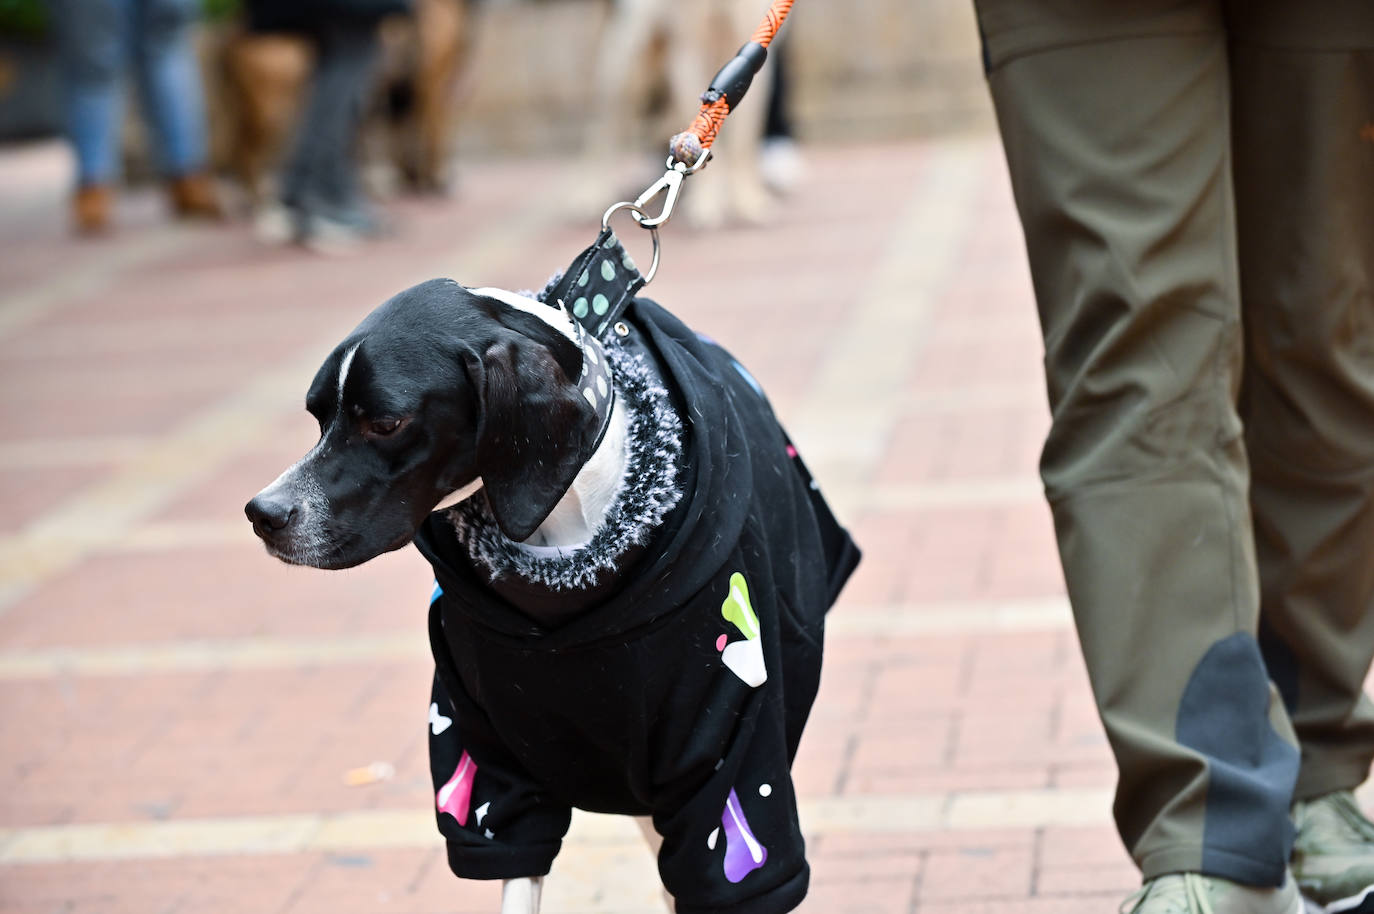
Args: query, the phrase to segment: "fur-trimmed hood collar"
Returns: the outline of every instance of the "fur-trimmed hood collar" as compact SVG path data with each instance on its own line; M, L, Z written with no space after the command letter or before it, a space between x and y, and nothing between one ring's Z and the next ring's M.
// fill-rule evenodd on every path
M605 347L620 402L628 414L626 468L603 522L593 539L582 548L528 547L504 537L481 491L447 512L459 540L478 569L485 572L492 583L514 578L560 594L594 587L623 568L634 547L644 547L682 497L678 477L682 456L682 425L661 382L646 363L646 359L616 344Z
M416 545L435 568L437 581L448 599L495 636L521 641L538 638L546 650L602 641L655 621L708 583L736 547L751 504L753 485L749 430L737 409L722 371L734 371L717 347L699 337L669 313L647 299L637 299L626 313L629 335L606 346L623 350L616 359L643 353L649 364L657 364L674 412L682 419L681 458L674 485L684 493L651 534L651 546L629 555L629 565L597 578L598 598L592 606L558 625L538 621L520 607L521 595L491 577L492 568L481 556L492 556L490 543L469 552L451 518L440 512L430 516L416 538Z

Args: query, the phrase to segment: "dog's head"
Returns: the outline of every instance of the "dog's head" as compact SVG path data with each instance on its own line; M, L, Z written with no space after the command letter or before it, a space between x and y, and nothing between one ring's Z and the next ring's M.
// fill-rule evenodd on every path
M447 497L480 478L499 526L513 540L527 539L566 491L593 448L598 428L596 410L577 387L584 353L571 336L494 295L476 293L449 280L432 280L401 292L371 313L326 359L307 392L306 409L320 422L320 440L307 454L249 502L245 512L270 553L287 562L331 569L351 567L410 542L427 515Z

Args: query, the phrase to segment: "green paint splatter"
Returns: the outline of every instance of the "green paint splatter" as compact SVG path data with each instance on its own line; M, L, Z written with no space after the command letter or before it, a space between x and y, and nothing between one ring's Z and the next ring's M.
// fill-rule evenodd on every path
M759 621L750 603L747 584L742 574L736 572L730 576L730 591L721 608L722 616L737 627L745 637L752 640L759 637L760 631Z

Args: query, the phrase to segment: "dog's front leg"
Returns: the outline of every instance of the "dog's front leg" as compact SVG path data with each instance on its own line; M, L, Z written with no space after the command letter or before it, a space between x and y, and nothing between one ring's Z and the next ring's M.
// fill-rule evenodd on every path
M515 879L505 880L503 884L501 914L538 914L543 877L524 877Z

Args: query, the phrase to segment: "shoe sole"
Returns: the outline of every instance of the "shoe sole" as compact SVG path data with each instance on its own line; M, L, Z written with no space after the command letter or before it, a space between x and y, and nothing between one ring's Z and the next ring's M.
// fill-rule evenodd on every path
M1303 896L1304 906L1306 914L1374 914L1374 885L1370 885L1358 894L1323 905L1307 896Z

